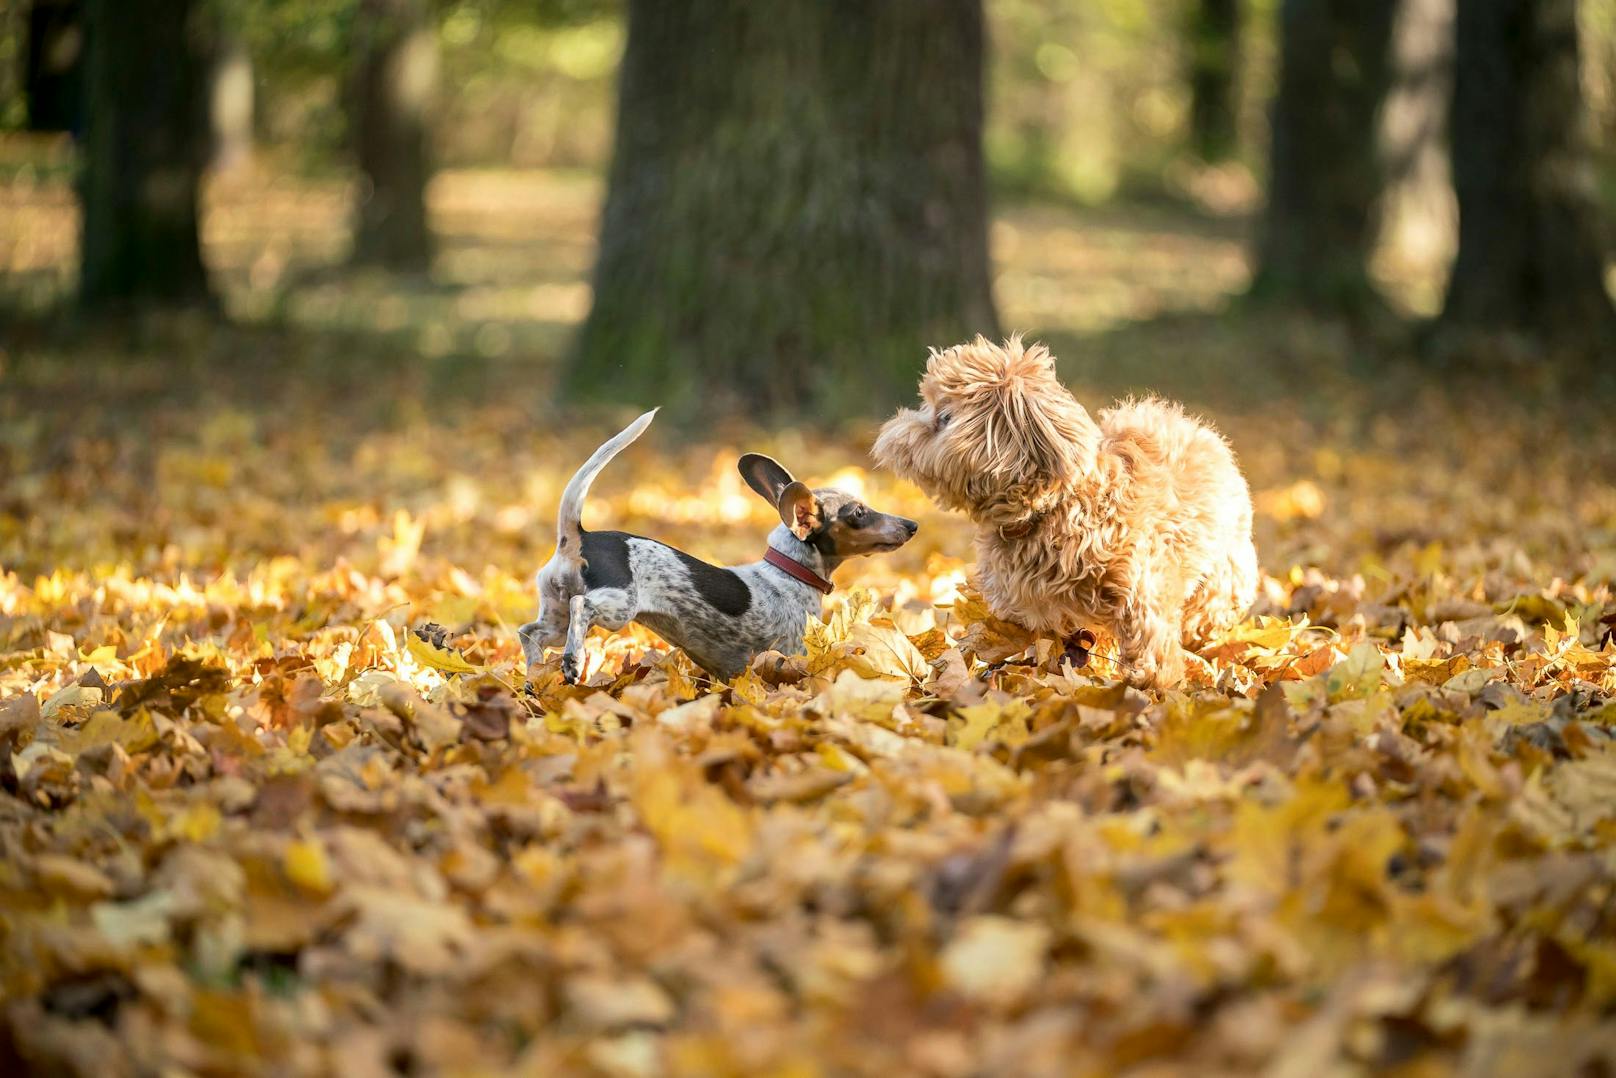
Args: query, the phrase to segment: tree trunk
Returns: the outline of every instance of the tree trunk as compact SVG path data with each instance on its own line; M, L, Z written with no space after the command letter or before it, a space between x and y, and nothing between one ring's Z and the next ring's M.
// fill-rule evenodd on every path
M87 125L80 192L83 209L80 298L87 307L112 306L138 301L179 304L212 302L199 244L198 195L206 154L209 63L197 5L191 0L92 0L88 5Z
M1460 2L1457 20L1457 57L1452 118L1453 168L1460 215L1459 247L1443 315L1444 328L1465 331L1520 332L1550 344L1609 358L1616 354L1616 313L1604 283L1605 270L1588 140L1587 117L1579 86L1578 41L1574 0L1492 0L1486 3Z
M594 302L567 371L566 388L576 396L645 401L708 414L725 408L864 414L912 390L929 345L946 345L974 332L996 333L987 248L987 204L981 144L984 31L980 0L783 0L765 5L742 0L630 0L628 40L621 70L618 124L594 278Z
M423 271L430 267L434 247L427 220L425 193L431 170L428 142L430 114L437 81L436 47L423 0L361 0L355 16L355 58L350 101L350 127L360 175L355 218L354 261L405 271Z
M1385 91L1395 0L1283 0L1281 10L1279 87L1273 104L1269 196L1260 234L1253 294L1323 310L1353 312L1374 304L1366 265L1377 235L1382 172L1376 149L1378 112Z
M1218 163L1233 157L1238 145L1238 73L1240 57L1240 0L1192 0L1188 27L1191 149L1203 162Z

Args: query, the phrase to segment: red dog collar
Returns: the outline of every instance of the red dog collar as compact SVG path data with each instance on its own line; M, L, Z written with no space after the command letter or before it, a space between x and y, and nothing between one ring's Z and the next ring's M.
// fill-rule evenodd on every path
M815 588L828 596L833 590L833 584L799 562L770 546L766 551L764 558L766 562L796 579Z

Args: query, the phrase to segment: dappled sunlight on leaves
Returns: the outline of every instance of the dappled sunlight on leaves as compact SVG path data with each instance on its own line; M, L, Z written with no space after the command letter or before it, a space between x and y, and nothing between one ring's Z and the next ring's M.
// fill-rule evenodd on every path
M1616 447L1608 424L1474 400L1444 385L1377 397L1353 377L1354 340L1314 324L1171 321L1062 349L1063 371L1087 406L1155 385L1215 409L1252 482L1265 580L1255 611L1192 659L1183 690L1152 696L1127 688L1104 637L1077 670L1057 642L995 619L970 583L970 527L866 464L869 429L838 437L789 429L653 430L596 482L585 525L641 531L716 562L755 559L774 517L735 474L740 451L769 452L815 483L839 484L923 525L903 550L846 565L801 657L768 653L724 686L641 627L589 638L582 685L563 685L555 660L525 670L513 627L531 619L562 484L615 423L558 414L548 399L555 355L586 302L596 182L561 175L443 171L430 192L441 252L430 280L340 274L348 191L337 184L242 172L209 188L205 229L210 264L234 315L286 321L281 335L184 323L126 339L41 340L0 354L0 1052L52 1072L693 1074L1111 1074L1126 1070L1536 1073L1548 1059L1570 1072L1616 1053L1608 1016L1616 1001L1616 642ZM1238 223L1011 206L994 228L1006 327L1073 333L1220 305L1246 278ZM12 228L0 240L9 298L42 307L70 288L74 205L62 171L0 189Z
M1199 653L1183 691L1148 696L1118 683L1110 640L1074 671L1059 644L994 619L969 583L969 528L863 463L863 442L787 431L737 432L682 446L655 434L601 477L586 522L647 532L719 561L756 557L772 517L733 474L740 449L767 451L923 523L908 548L846 566L802 657L768 655L722 686L641 627L590 638L583 685L564 686L553 660L526 671L513 628L533 615L530 574L548 554L559 487L605 429L539 430L519 408L465 399L357 423L344 398L297 390L252 409L154 405L130 425L48 415L11 428L0 527L0 973L8 1035L21 1057L60 1069L332 1072L393 1059L421 1067L557 1073L1108 1073L1152 1060L1201 1069L1448 1068L1480 1071L1545 1049L1573 1066L1609 1053L1616 956L1610 899L1616 842L1615 491L1580 462L1611 449L1596 439L1524 460L1499 437L1454 446L1471 424L1514 422L1415 405L1405 421L1348 438L1276 413L1225 422L1256 489L1265 588L1253 616Z

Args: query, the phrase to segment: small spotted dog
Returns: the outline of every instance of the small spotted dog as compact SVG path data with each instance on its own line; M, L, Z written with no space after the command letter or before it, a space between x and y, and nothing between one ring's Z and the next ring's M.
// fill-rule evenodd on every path
M569 684L579 679L584 640L592 625L615 631L636 620L683 649L704 669L723 680L742 672L757 653L772 649L800 655L808 616L820 613L822 597L833 589L828 576L847 558L897 549L917 533L916 521L875 511L850 494L830 488L810 489L768 456L746 453L737 466L748 486L775 507L783 522L770 533L763 560L729 568L716 567L657 541L617 531L589 532L581 527L581 512L590 484L607 463L648 428L656 410L644 414L596 450L566 486L559 506L556 551L536 576L541 602L538 618L518 629L528 665L541 661L544 648L564 645L560 669Z

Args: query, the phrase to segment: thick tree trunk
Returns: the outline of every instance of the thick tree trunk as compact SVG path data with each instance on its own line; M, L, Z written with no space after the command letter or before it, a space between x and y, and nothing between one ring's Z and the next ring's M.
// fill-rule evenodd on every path
M742 408L839 414L869 411L911 391L928 347L997 328L990 286L984 168L981 152L984 29L980 0L781 0L767 5L741 0L630 0L616 140L594 277L594 302L571 361L566 386L573 395L666 404L685 411Z
M407 271L429 269L434 249L426 212L425 191L430 178L429 119L437 81L437 53L423 0L360 0L355 23L355 59L350 98L350 128L360 176L355 217L354 261Z
M1588 141L1587 118L1579 86L1577 23L1574 0L1493 0L1458 4L1457 57L1452 118L1453 168L1460 215L1459 247L1443 315L1446 329L1520 332L1545 342L1609 359L1616 354L1616 313L1604 284L1605 267Z
M198 4L190 0L90 0L88 7L87 124L80 192L83 209L80 298L90 307L142 302L189 304L211 302L199 245L198 196L206 153L209 64Z
M1217 163L1233 157L1238 145L1238 75L1240 56L1240 0L1191 0L1187 33L1189 56L1189 83L1191 92L1190 129L1191 150L1203 161Z
M1386 84L1395 0L1284 0L1281 7L1279 88L1273 104L1269 197L1259 239L1253 294L1325 310L1356 311L1373 303L1366 264L1377 235L1382 169L1377 153L1377 119Z

